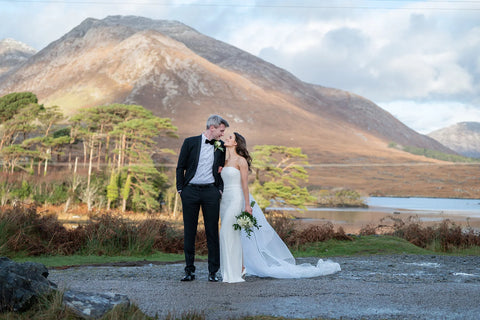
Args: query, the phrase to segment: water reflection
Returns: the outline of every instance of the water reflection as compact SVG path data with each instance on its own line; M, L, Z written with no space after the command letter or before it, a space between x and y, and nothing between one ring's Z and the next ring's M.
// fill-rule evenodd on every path
M376 226L381 224L391 225L394 219L400 218L405 221L410 217L416 218L424 225L434 225L446 219L448 219L458 225L465 227L470 227L480 232L480 200L476 199L442 199L420 198L376 198L372 200L370 197L367 202L370 208L310 208L304 211L288 208L269 208L266 210L280 210L285 211L299 219L299 222L303 224L320 224L328 222L332 222L335 226L342 226L347 233L357 233L363 227L369 225Z
M419 210L426 211L435 211L444 212L448 211L452 214L462 214L467 216L480 218L480 199L461 199L439 198L428 198L410 197L406 198L390 197L369 197L366 202L371 208L374 207L394 209Z

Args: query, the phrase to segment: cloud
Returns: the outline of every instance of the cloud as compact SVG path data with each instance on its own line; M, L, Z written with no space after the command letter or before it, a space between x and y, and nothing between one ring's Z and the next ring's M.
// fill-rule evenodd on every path
M178 20L207 35L236 46L289 71L304 81L345 90L364 96L382 106L404 106L395 110L399 119L411 119L408 123L412 128L424 132L434 125L429 119L438 119L438 127L445 123L444 119L438 118L432 106L447 106L443 114L449 114L446 110L456 109L458 113L475 118L480 107L480 8L473 2L437 1L405 1L385 2L332 0L328 2L287 0L274 3L263 0L250 0L235 4L226 1L202 0L163 1L149 0L130 0L122 1L106 0L97 3L77 1L43 1L36 2L19 2L3 1L0 13L0 38L10 37L40 49L62 36L88 17L102 19L109 15L137 15L157 19ZM417 113L421 107L426 116L415 120L410 116L410 107ZM427 112L433 112L429 118Z
M61 37L79 24L87 18L93 18L102 19L109 15L141 15L151 17L158 15L163 16L167 7L155 5L157 3L152 0L130 0L123 2L108 0L95 3L90 1L50 1L46 0L37 2L2 2L2 10L0 13L0 38L10 37L23 42L39 50Z
M330 87L339 88L359 94L382 106L393 105L403 105L395 110L401 120L408 119L411 127L424 133L435 126L433 121L429 121L427 116L414 120L409 113L411 107L415 113L422 107L425 114L432 112L432 119L438 119L437 128L448 122L443 118L438 118L434 106L441 106L442 113L454 119L476 118L480 108L480 29L478 25L480 11L442 10L424 9L435 2L429 1L420 1L409 5L408 10L367 10L359 12L336 12L332 16L321 19L308 18L279 20L275 23L268 19L254 19L243 32L232 34L227 41L291 72L304 81ZM450 8L452 3L444 3L444 8ZM450 109L457 111L450 113Z
M342 88L364 95L374 100L397 99L415 99L456 95L465 95L469 97L477 95L478 79L478 55L473 54L479 50L475 35L468 35L476 32L473 27L465 34L446 33L438 24L439 17L428 17L423 14L408 14L402 12L378 18L368 13L354 23L348 20L342 21L295 25L287 22L285 26L258 21L254 24L254 30L235 34L230 41L273 63L286 68L303 80L327 86Z
M409 100L399 100L379 104L380 106L389 112L398 119L410 127L423 134L427 134L435 130L449 126L459 122L480 122L480 109L475 106L453 101L439 101L417 102Z

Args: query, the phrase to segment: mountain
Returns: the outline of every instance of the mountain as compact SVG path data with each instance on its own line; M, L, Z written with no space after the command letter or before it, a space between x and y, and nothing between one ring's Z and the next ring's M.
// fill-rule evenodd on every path
M0 76L15 68L19 66L26 61L32 56L36 53L36 50L23 43L8 38L0 41Z
M438 141L444 145L462 155L469 157L480 158L480 122L461 122L451 126L434 131L427 135Z
M279 144L291 146L300 146L323 162L354 162L358 159L371 159L377 161L412 160L412 156L400 151L387 148L389 142L449 152L453 152L433 139L415 132L369 100L345 91L305 83L286 71L237 48L204 35L180 22L148 19L134 16L110 16L102 20L89 18L30 58L16 70L0 78L0 94L23 91L33 91L44 105L59 105L68 115L83 107L113 103L139 104L151 110L158 116L169 117L178 128L181 137L202 132L207 115L218 113L229 119L232 127L245 135L251 144ZM179 146L181 140L172 143Z
M305 83L288 72L237 48L202 34L178 21L155 20L133 16L110 16L102 20L87 19L66 34L0 77L0 96L11 92L30 91L35 93L43 105L59 105L68 116L81 108L114 103L140 104L160 117L169 117L178 128L180 139L163 138L158 141L160 145L178 151L184 137L203 132L207 116L215 113L222 114L232 125L227 134L237 130L247 138L249 150L260 143L300 147L309 156L309 186L313 189L351 188L366 194L404 196L455 197L479 198L478 180L471 178L478 176L478 164L457 165L410 154L387 146L392 142L405 146L413 146L451 153L455 153L437 141L412 130L369 100L350 92ZM157 160L175 167L176 157Z

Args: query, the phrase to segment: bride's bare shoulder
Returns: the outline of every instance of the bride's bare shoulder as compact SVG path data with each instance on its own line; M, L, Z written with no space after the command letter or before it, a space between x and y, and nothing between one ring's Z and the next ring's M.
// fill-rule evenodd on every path
M247 168L248 170L248 165L247 160L243 157L239 157L238 162L237 160L237 165L239 169L242 168Z
M239 170L246 167L248 168L248 164L245 158L244 158L240 156L233 156L235 157L231 157L228 161L228 165L234 167ZM227 166L227 161L226 164Z

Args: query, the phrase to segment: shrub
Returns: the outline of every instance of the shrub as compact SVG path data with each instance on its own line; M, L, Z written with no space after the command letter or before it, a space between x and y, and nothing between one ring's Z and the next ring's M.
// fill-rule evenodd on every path
M360 193L354 190L348 189L337 189L335 190L322 190L318 191L317 196L317 205L323 207L367 207L366 203Z
M459 155L453 154L444 153L439 151L429 149L410 146L406 146L402 148L403 151L417 155L425 156L426 157L445 161L454 162L461 162L472 163L479 162L479 160L475 158L472 158Z
M54 205L59 205L64 204L67 200L69 196L69 192L68 187L65 182L63 183L50 184L48 183L44 182L37 185L33 194L33 200L38 203L42 204L47 203Z
M461 249L469 248L475 246L480 246L480 233L470 228L463 229L450 220L446 219L434 226L423 226L418 217L411 216L404 220L399 218L389 217L381 219L388 224L381 224L376 227L368 226L361 229L360 234L364 235L377 233L378 229L383 231L379 233L396 236L404 239L419 247L432 249L436 251L447 252L451 251L456 248Z
M288 245L286 246L297 248L301 245L314 242L325 241L332 239L341 240L353 240L350 236L346 235L342 227L339 227L336 232L332 223L331 222L321 225L313 225L301 230L296 228L294 220L283 213L277 211L268 214L267 219L280 237Z
M169 253L183 253L183 230L159 219L150 218L137 222L112 213L106 213L90 216L86 224L75 229L66 229L58 220L57 215L47 214L39 214L35 205L18 204L12 207L0 207L0 255L12 256L17 254L28 255L58 254L65 255L75 254L118 255L151 254L156 250ZM202 254L207 253L206 238L203 228L199 228L197 235L196 248L197 253Z
M10 208L3 207L0 212L0 255L9 255L20 252L27 255L58 254L71 254L77 251L81 246L83 242L83 232L81 229L77 230L67 230L58 220L56 216L52 215L47 215L41 216L37 213L36 206L32 205L26 206L18 204Z
M24 200L28 198L32 192L32 189L29 183L25 180L23 180L20 186L17 187L12 189L11 194L16 200Z

